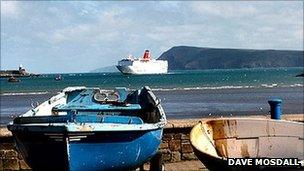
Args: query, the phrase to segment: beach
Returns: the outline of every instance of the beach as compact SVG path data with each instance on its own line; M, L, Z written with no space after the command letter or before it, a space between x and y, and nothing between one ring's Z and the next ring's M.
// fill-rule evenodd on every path
M159 90L153 91L158 98L161 99L161 103L164 109L168 119L184 119L195 118L235 116L254 115L264 115L269 114L270 109L267 101L272 98L279 98L283 100L282 107L283 114L296 114L303 113L303 87L274 87L270 88L244 88L210 89L200 89L196 90L192 89L188 90ZM39 104L47 100L57 93L28 93L26 94L22 94L0 95L1 105L1 125L6 124L15 117L31 109L31 104L36 105L38 101Z

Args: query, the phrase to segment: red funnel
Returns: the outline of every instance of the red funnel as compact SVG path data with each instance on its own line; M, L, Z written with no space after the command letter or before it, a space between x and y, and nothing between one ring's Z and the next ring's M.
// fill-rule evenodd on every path
M145 60L149 60L150 58L150 54L149 50L145 50L145 52L143 58Z

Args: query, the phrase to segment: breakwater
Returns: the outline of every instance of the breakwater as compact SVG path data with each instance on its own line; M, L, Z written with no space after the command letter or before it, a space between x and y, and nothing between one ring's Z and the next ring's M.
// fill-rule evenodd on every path
M162 154L162 158L163 162L167 163L171 163L183 161L188 160L197 160L197 159L193 152L192 148L190 144L190 139L189 135L192 128L195 124L199 121L199 119L183 119L181 120L169 120L164 130L163 138L159 150ZM30 168L22 158L22 156L16 151L11 132L5 127L0 127L0 170L30 170ZM283 115L282 119L287 120L304 122L304 114L290 114L286 115ZM265 116L258 115L246 116L249 117L265 118ZM202 118L201 121L208 118Z

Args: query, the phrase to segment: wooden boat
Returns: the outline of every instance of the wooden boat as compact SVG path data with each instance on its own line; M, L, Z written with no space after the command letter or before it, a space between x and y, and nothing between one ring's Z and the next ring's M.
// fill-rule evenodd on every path
M296 158L300 161L304 159L304 124L299 122L295 122L279 120L246 118L230 118L228 119L220 119L208 120L204 122L200 122L194 126L190 134L190 141L196 155L203 164L210 170L241 170L280 169L286 170L287 167L279 168L255 165L249 166L228 166L228 158ZM291 166L295 169L300 166Z
M43 103L37 107L14 119L13 123L8 125L8 129L12 131L15 140L19 151L33 170L124 170L133 169L139 166L145 162L155 154L161 141L163 128L166 123L166 118L159 101L148 87L128 93L125 88L118 88L113 91L103 91L97 88L73 87L68 87L62 92Z

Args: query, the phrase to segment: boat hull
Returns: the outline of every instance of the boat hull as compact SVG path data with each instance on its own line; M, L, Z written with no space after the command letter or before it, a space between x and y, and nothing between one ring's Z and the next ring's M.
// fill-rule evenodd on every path
M56 132L48 131L38 132L20 131L14 132L14 135L18 149L31 167L35 170L120 170L133 169L139 166L155 154L160 143L162 133L162 129L155 129L157 130L130 131L86 132L75 132L71 133L67 132Z
M123 63L116 66L119 71L124 74L166 74L168 71L168 65L167 61L157 60L142 61L138 60L140 61L134 61L130 63L132 64L125 64Z
M277 167L273 166L253 165L236 165L228 166L228 158L275 158L283 158L287 159L291 158L295 158L299 161L303 160L304 148L303 150L304 143L303 138L304 132L303 127L303 123L265 119L241 118L231 118L227 119L217 119L201 122L194 126L190 134L190 141L195 154L204 165L210 170L289 170L304 169L299 165L290 165Z

